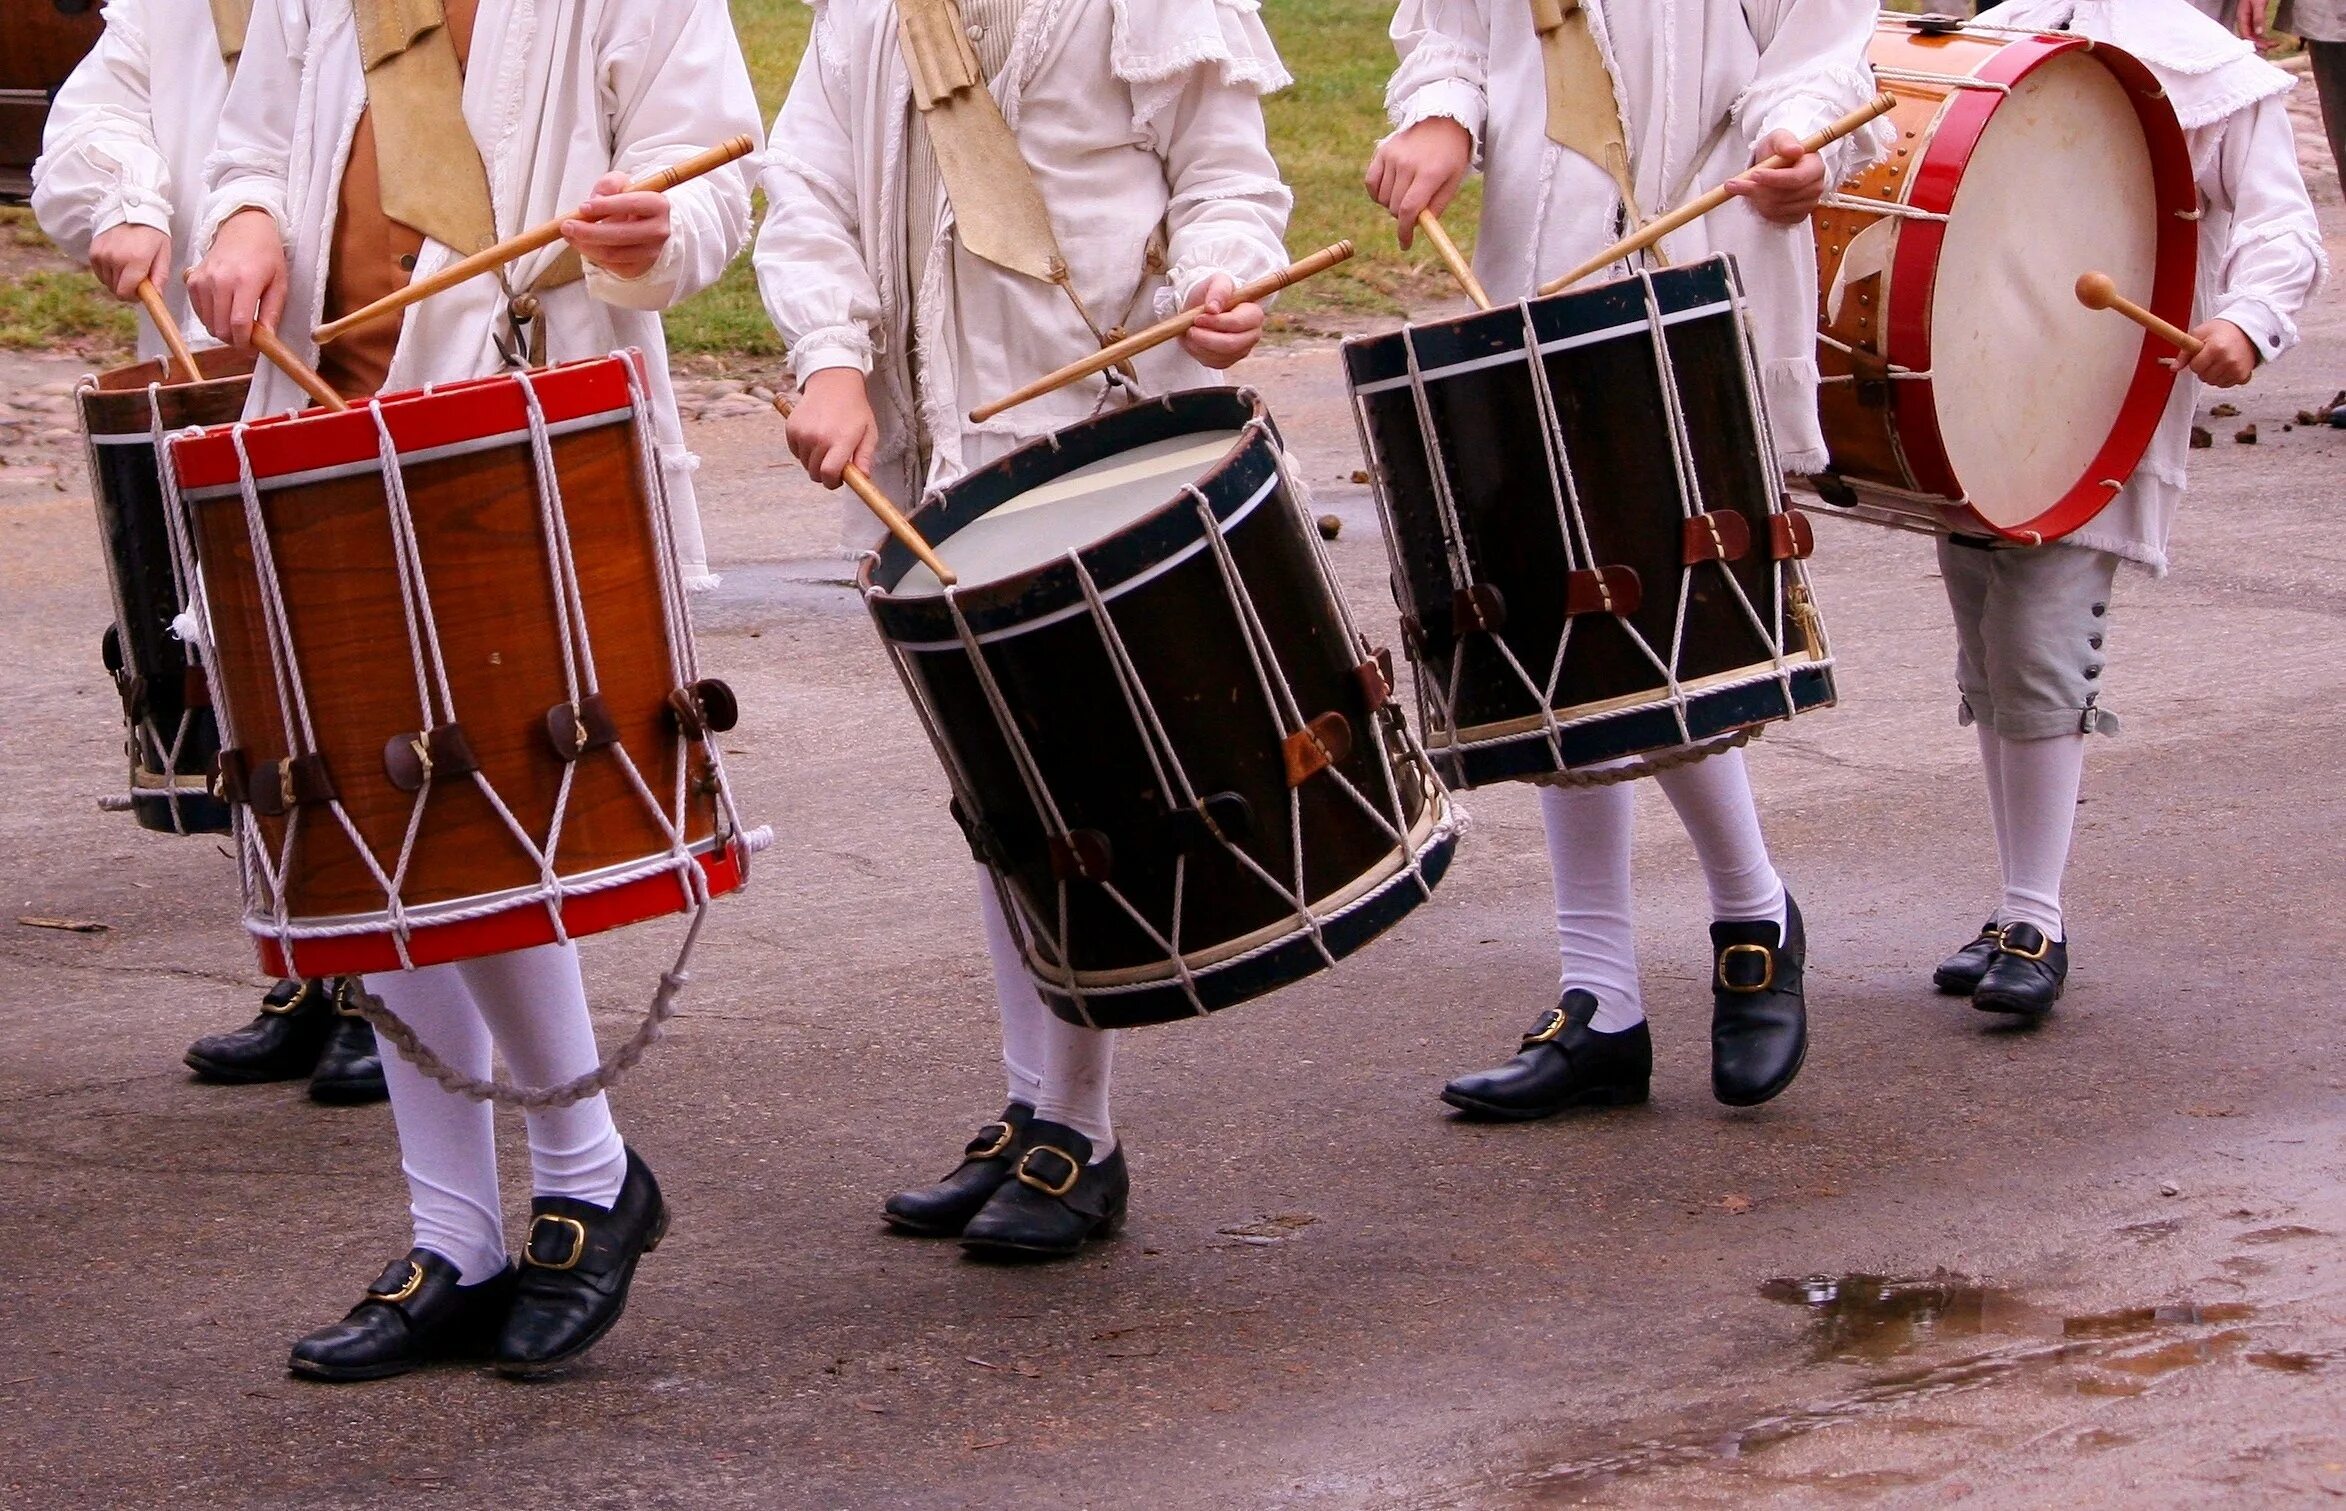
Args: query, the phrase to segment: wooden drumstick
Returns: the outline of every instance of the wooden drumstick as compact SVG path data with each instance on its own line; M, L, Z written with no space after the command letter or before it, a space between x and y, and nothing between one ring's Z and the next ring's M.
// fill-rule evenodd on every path
M1068 365L1006 397L969 411L970 423L980 423L1185 334L1203 314L1202 308L1191 308L1107 346L1091 356ZM1225 303L1225 309L1262 301L1297 282L1318 274L1354 255L1353 242L1345 240L1318 251L1279 272L1237 289Z
M2178 348L2186 358L2196 357L2204 347L2204 342L2118 293L2115 281L2106 273L2094 271L2080 275L2075 287L2076 298L2089 309L2116 311Z
M1560 277L1540 286L1541 296L1556 294L1610 265L1646 249L1676 229L1715 210L1735 196L1723 184L1674 209ZM1804 153L1814 154L1896 108L1897 98L1884 91L1862 108L1847 114L1822 131L1803 140ZM1781 168L1790 165L1783 155L1775 154L1744 171Z
M1416 218L1417 231L1429 241L1444 264L1469 298L1479 309L1488 310L1493 307L1491 300L1468 263L1431 209L1421 211Z
M171 362L179 368L183 381L191 383L202 381L192 352L157 287L150 279L140 279L136 289L136 295L160 334L168 350Z
M564 214L453 263L438 272L317 329L313 338L321 347L356 328L399 312L411 305L560 240L562 224L573 216ZM726 165L756 150L749 136L740 136L633 183L624 192L662 192Z
M852 492L915 557L934 574L942 585L950 587L957 583L957 576L934 552L928 543L864 470L851 463L844 469L843 480ZM794 410L787 398L776 396L772 405L786 421Z
M251 328L251 344L322 406L335 411L346 411L350 406L314 370L305 364L288 349L273 329L257 322Z

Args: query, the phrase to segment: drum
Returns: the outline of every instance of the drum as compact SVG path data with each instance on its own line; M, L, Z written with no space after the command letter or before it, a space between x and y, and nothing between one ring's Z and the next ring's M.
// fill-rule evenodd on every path
M2179 326L2189 327L2196 279L2197 193L2182 131L2152 74L2128 53L2078 37L1960 28L1943 18L1882 17L1869 52L1883 86L1897 96L1895 150L1819 208L1821 414L1832 465L1811 483L1829 504L1880 523L2041 544L2081 527L2114 497L2150 442L2176 380L2166 348L2128 320L2081 306L2073 291L2080 273L2105 270L2123 293Z
M1715 259L1345 343L1342 355L1384 528L1429 756L1453 787L1544 775L1726 735L1833 703L1832 661L1804 574L1813 537L1803 516L1784 507L1749 343L1742 293L1730 260Z
M109 576L115 622L106 630L100 652L122 698L130 776L127 804L141 826L166 833L226 833L230 827L227 807L210 790L219 741L203 668L173 625L190 600L187 542L175 536L159 470L162 439L169 430L233 422L243 411L253 363L252 354L214 347L197 354L199 382L171 382L161 361L144 362L83 380L76 394L88 450L91 483Z
M510 951L695 908L741 883L748 852L714 738L737 713L725 684L700 676L651 439L640 358L631 353L393 396L340 413L316 411L176 436L168 454L198 557L201 613L221 730L220 787L234 808L251 930L267 971L301 978L386 970Z
M103 33L104 20L97 0L9 0L0 6L0 196L21 197L31 193L30 169L39 155L51 99Z
M911 519L960 581L950 591L891 539L859 574L872 613L943 761L959 818L977 856L993 870L1040 993L1062 1019L1110 1029L1214 1012L1332 965L1396 923L1428 896L1447 868L1457 835L1446 797L1390 699L1390 664L1358 633L1336 593L1267 414L1251 392L1217 388L1186 392L1093 418L1017 451L934 495Z

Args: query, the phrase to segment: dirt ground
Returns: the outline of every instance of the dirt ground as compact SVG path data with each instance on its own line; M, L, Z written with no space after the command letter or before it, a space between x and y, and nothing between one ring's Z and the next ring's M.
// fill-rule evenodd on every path
M2340 1032L2346 557L2326 529L2346 497L2346 431L2289 429L2292 415L2346 384L2346 299L2330 291L2293 359L2256 381L2196 468L2173 575L2121 584L2108 698L2127 729L2093 751L2069 895L2077 963L2069 999L2041 1032L2005 1031L1928 990L1929 966L1978 924L1994 871L1970 736L1952 723L1951 636L1925 541L1820 524L1819 593L1841 661L1842 705L1769 732L1751 756L1773 846L1810 919L1813 1054L1790 1094L1745 1113L1707 1095L1702 889L1684 838L1653 794L1641 795L1641 934L1660 1062L1649 1108L1501 1130L1450 1124L1432 1096L1444 1077L1501 1055L1555 987L1544 856L1529 790L1478 791L1460 861L1431 904L1345 967L1207 1022L1131 1034L1120 1053L1119 1113L1137 1184L1131 1229L1067 1267L1003 1271L879 1231L878 1196L937 1168L1000 1099L985 966L940 776L833 553L837 507L791 475L772 420L713 399L694 432L720 589L698 606L706 660L742 694L731 764L746 810L778 831L748 893L720 906L674 1034L615 1096L622 1127L658 1170L678 1214L621 1327L567 1380L522 1387L465 1369L334 1390L283 1376L290 1339L340 1311L407 1238L388 1115L312 1107L295 1086L227 1091L191 1084L177 1059L189 1038L248 1016L259 985L217 845L146 835L94 803L118 771L115 704L95 658L105 588L78 463L47 420L70 363L0 356L0 657L9 669L0 727L0 893L0 1505L730 1505L2323 1504L2346 1494L2346 1033ZM1355 605L1390 635L1384 564L1329 349L1313 346L1250 367L1343 535L1331 549ZM597 938L585 953L605 1037L628 1028L677 938L663 924ZM103 934L20 926L20 914L103 922Z

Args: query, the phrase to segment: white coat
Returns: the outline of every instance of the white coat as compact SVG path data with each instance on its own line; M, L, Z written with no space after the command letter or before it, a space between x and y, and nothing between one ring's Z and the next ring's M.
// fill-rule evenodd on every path
M572 209L613 168L638 177L737 135L758 136L760 115L724 0L481 0L472 37L463 96L464 114L486 166L499 235L509 235ZM198 257L222 221L243 208L259 208L274 217L292 252L285 338L298 356L315 354L307 333L322 319L327 266L345 161L366 96L349 0L262 0L256 8L212 159ZM550 363L641 347L651 370L651 419L675 522L680 569L698 586L710 583L690 474L697 462L684 445L668 374L660 311L711 284L747 242L750 214L748 172L739 162L670 191L672 236L653 270L631 281L589 267L586 278L543 295L544 356ZM387 393L491 374L505 366L497 347L507 297L496 278L483 276L408 308L385 386ZM291 382L263 363L248 413L266 415L304 402ZM563 248L559 242L508 269L514 288L528 287ZM428 240L413 275L425 278L460 254Z
M1877 90L1864 56L1877 12L1866 0L1584 0L1623 115L1640 212L1650 219L1745 169L1757 145L1778 128L1806 137L1866 102ZM1544 62L1527 0L1402 0L1390 30L1400 63L1387 91L1388 112L1397 131L1429 118L1454 119L1472 133L1485 183L1474 267L1494 299L1520 299L1624 235L1614 182L1598 165L1548 139ZM1816 264L1811 227L1771 225L1739 199L1666 238L1662 250L1676 263L1726 251L1736 258L1749 299L1763 390L1784 472L1818 471L1827 463L1815 401ZM1827 174L1838 182L1873 160L1882 142L1877 132L1861 132L1828 149Z
M219 53L209 0L108 0L102 37L60 88L51 107L34 176L32 207L44 232L68 255L86 264L93 239L126 223L168 233L172 244L171 274L159 292L190 344L213 344L191 309L183 280L205 192L203 165L211 149L229 84L229 70ZM138 354L155 358L165 350L160 336L142 309L138 316Z
M762 182L770 206L754 255L763 297L800 381L833 366L867 372L882 437L873 475L900 501L1091 414L1103 401L1104 382L1093 378L972 427L964 413L1097 348L1061 289L981 261L958 248L943 195L918 298L906 289L904 156L913 107L888 0L817 0L813 38L773 130ZM1286 265L1283 235L1291 200L1269 152L1258 97L1290 82L1251 4L1240 0L1026 0L1010 55L991 87L1036 179L1079 293L1102 326L1144 323L1173 308L1217 271L1242 284ZM1171 343L1135 363L1146 390L1160 392L1221 381ZM933 451L928 477L913 477L913 406L919 404ZM923 359L917 396L906 352L915 341ZM855 523L850 543L877 538L877 525Z
M2267 362L2287 351L2300 338L2295 319L2328 269L2320 228L2298 165L2294 133L2282 100L2295 79L2257 57L2253 47L2181 0L2011 0L1986 18L1998 26L2068 30L2124 48L2148 65L2164 87L2185 131L2200 198L2198 273L2192 324L2223 318L2239 327ZM2147 454L2118 496L2084 527L2058 543L2111 552L2158 575L2165 575L2172 524L2185 488L2190 429L2202 386L2187 373L2180 376Z

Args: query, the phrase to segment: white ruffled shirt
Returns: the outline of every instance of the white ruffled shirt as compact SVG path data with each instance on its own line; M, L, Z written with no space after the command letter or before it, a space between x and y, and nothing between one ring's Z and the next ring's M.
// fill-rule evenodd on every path
M106 231L128 223L167 232L172 242L171 274L160 291L173 317L193 345L215 344L191 310L182 278L205 192L203 168L218 126L230 76L217 45L209 0L108 0L103 34L58 92L48 115L41 156L33 170L32 208L45 233L74 260L87 263L91 243ZM165 347L143 309L138 315L140 356L159 357Z
M1097 348L1060 288L990 265L959 248L942 195L920 290L907 290L904 173L912 106L888 0L817 0L813 38L772 131L761 183L770 205L754 253L763 298L802 385L814 372L842 366L867 372L881 436L874 478L902 502L1094 412L1105 399L1105 381L1091 378L975 426L965 413ZM1291 82L1248 0L1026 0L1008 59L990 85L1038 184L1078 292L1101 325L1143 323L1169 312L1216 272L1242 284L1285 267L1284 229L1292 201L1268 149L1259 97ZM1214 383L1222 379L1168 342L1134 364L1151 394ZM914 404L934 447L927 477L913 476ZM843 515L850 545L877 540L878 527L858 508ZM922 354L917 395L905 353L914 341Z
M1640 210L1650 219L1748 168L1755 147L1778 128L1806 137L1860 106L1876 92L1864 54L1877 14L1871 0L1584 0L1622 112ZM1494 299L1513 301L1620 239L1620 209L1613 181L1598 165L1548 139L1544 63L1526 0L1402 0L1390 30L1400 62L1386 96L1396 131L1437 116L1455 120L1472 132L1485 182L1475 271ZM1740 199L1672 234L1661 249L1676 263L1722 252L1735 255L1748 297L1765 397L1783 471L1811 472L1826 464L1815 399L1816 261L1810 226L1773 226ZM1879 130L1858 132L1826 152L1827 175L1838 182L1872 161L1884 142Z
M2009 0L1984 18L1996 26L2066 31L2112 43L2144 61L2164 87L2186 135L2200 199L2198 274L2192 325L2219 318L2239 326L2266 362L2280 357L2300 339L2295 319L2325 276L2328 264L2317 219L2298 164L2294 132L2282 101L2295 79L2256 56L2254 47L2182 0ZM2166 574L2171 528L2185 489L2190 430L2202 385L2185 373L2179 377L2150 448L2120 494L2088 524L2058 544L2111 552L2157 575Z
M736 136L759 137L761 118L724 0L481 0L462 91L464 115L487 169L498 234L509 235L574 209L603 174L618 168L637 178ZM211 190L201 217L198 260L221 222L245 207L269 212L290 247L291 270L284 338L298 357L315 356L308 332L321 321L340 183L365 94L352 9L346 0L261 0L254 13L208 170ZM737 162L668 191L672 233L656 265L639 279L620 279L589 265L585 278L541 296L545 360L558 362L640 347L650 368L650 420L670 502L681 571L695 587L711 584L690 474L698 462L685 448L671 388L660 311L712 284L747 242L751 210L747 168ZM505 366L497 345L507 301L498 278L483 275L407 309L384 391L403 391L497 373ZM264 415L306 403L296 386L265 362L256 374L247 414ZM507 269L513 288L529 287L564 248L560 241ZM412 275L424 279L461 255L427 240Z

